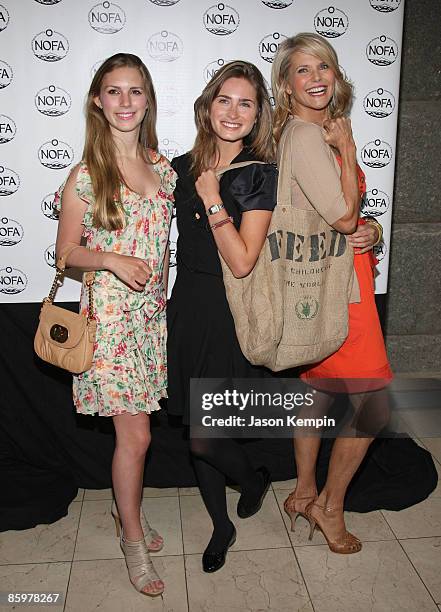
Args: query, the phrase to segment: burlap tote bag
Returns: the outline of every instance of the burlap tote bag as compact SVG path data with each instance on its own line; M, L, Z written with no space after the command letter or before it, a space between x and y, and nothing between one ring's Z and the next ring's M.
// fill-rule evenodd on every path
M234 320L237 337L243 354L253 365L262 365L276 371L320 361L334 352L341 346L348 334L348 307L354 271L353 266L353 249L348 243L345 235L336 231L315 211L297 209L292 206L291 195L291 172L289 156L284 155L294 125L289 125L282 134L277 203L273 213L264 246L253 270L246 278L236 279L221 257L224 283L227 297ZM240 165L233 164L223 171Z

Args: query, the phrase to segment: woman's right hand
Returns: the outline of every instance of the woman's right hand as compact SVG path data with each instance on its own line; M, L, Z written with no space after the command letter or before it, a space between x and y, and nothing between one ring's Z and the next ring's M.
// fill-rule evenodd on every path
M348 147L353 147L355 151L355 144L352 131L351 120L345 117L341 117L334 119L328 119L324 121L323 126L326 132L324 139L327 144L338 150L340 155L344 149Z
M146 284L152 273L151 269L145 261L137 257L122 255L113 252L111 253L106 253L105 267L131 288L137 291L142 291Z

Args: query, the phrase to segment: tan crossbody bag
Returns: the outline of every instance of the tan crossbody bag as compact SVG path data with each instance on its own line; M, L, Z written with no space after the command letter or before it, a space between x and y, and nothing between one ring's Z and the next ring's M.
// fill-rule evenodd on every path
M94 345L96 333L96 321L94 317L93 295L92 288L95 276L94 272L85 272L85 278L88 294L88 316L81 315L59 307L53 304L58 287L62 284L65 270L65 264L68 256L76 246L68 247L57 261L56 266L57 271L49 295L43 301L39 319L39 323L34 340L34 350L41 359L51 364L76 374L87 371L92 365Z

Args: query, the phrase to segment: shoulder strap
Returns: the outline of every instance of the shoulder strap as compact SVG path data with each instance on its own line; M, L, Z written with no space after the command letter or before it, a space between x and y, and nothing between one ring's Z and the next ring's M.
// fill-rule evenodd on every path
M216 176L219 177L229 170L236 169L247 166L253 164L266 164L266 162L258 161L251 160L251 161L238 162L231 164L230 165L215 171Z

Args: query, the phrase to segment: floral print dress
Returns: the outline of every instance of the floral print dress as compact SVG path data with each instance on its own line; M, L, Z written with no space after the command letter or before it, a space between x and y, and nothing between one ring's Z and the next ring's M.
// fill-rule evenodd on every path
M92 369L73 377L73 399L77 412L84 414L98 414L102 416L113 416L125 413L137 414L143 412L148 414L160 408L158 400L166 396L167 379L166 358L166 297L163 282L163 262L168 241L173 205L173 192L176 180L176 174L166 159L161 156L152 168L160 175L160 186L153 198L146 198L122 186L122 203L125 213L125 225L123 229L112 231L93 227L92 220L94 198L90 176L86 165L82 162L79 167L76 189L79 196L88 205L82 221L87 248L96 251L114 252L144 259L153 271L142 292L133 291L111 272L104 270L96 271L93 292L97 330ZM80 314L87 314L88 304L87 289L83 280L80 302ZM55 195L55 208L61 208L64 183Z

